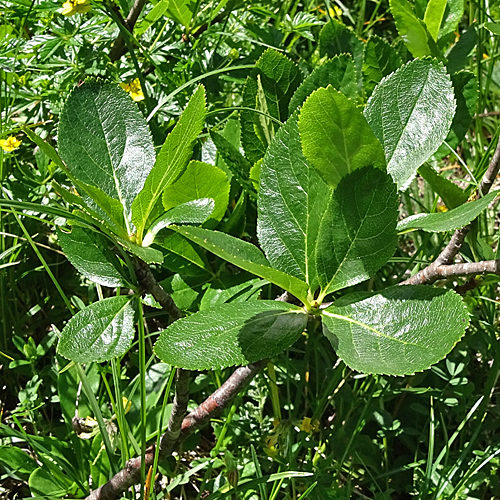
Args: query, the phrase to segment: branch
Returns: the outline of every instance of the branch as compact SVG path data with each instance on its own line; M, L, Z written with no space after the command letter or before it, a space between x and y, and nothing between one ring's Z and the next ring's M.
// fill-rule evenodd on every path
M145 5L147 0L135 0L134 4L131 9L126 19L124 20L123 25L131 34L141 12ZM115 40L113 45L110 51L109 56L112 62L117 61L122 55L126 53L125 43L121 32Z
M263 360L256 363L237 368L224 384L187 416L182 420L180 437L185 437L201 427L222 410L227 408L236 395L259 373L266 364L268 360ZM127 462L125 467L107 483L90 493L86 500L115 500L131 486L140 482L141 457L135 457ZM151 446L146 451L146 468L153 464L154 459L155 447ZM177 383L185 384L184 378L188 379L190 373L182 369L177 371ZM161 446L163 446L165 436L170 430L170 421L169 428L161 439ZM161 448L160 455L167 456ZM182 391L177 387L177 394Z
M424 284L431 283L441 278L441 271L437 270L442 266L447 266L452 265L454 259L460 250L467 235L471 227L471 223L464 227L455 231L450 241L433 263L424 269L400 284L405 285ZM498 174L500 167L500 136L498 143L488 168L482 179L478 192L478 197L486 195L489 191Z
M170 295L158 284L149 267L145 262L139 259L134 259L134 268L137 280L142 288L148 293L152 294L156 301L159 302L163 309L167 311L173 320L178 319L183 315Z
M160 446L160 454L161 458L169 456L172 452L181 434L181 428L189 400L189 387L190 371L178 368L176 374L175 395L167 431L162 435Z

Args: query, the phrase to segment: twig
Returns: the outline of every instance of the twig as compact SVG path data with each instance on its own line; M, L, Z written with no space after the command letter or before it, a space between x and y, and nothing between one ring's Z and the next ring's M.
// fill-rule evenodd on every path
M190 371L178 368L176 374L175 395L172 409L167 430L162 437L160 445L160 457L163 458L168 456L172 453L181 433L181 428L186 412L189 399L189 389Z
M183 438L197 430L229 405L234 398L253 378L265 365L268 360L263 360L256 363L237 368L229 378L219 388L194 410L182 420L181 429L181 437ZM135 457L127 462L125 467L107 483L91 493L85 500L115 500L131 486L140 481L141 457ZM153 464L155 447L151 446L146 451L146 468ZM167 456L161 448L160 455ZM177 373L179 383L179 376L184 380L184 376Z
M401 285L428 284L442 278L442 270L438 270L440 267L452 265L454 259L460 250L467 235L471 228L471 224L455 231L450 241L433 263L413 276L401 283ZM486 172L481 182L478 193L479 197L486 195L489 191L500 169L500 137L496 149Z
M146 292L152 294L156 301L159 302L163 309L167 311L174 321L182 316L182 314L170 295L157 283L148 265L143 261L139 259L134 259L134 268L138 282Z
M135 0L134 4L125 20L124 19L123 25L131 34L141 12L145 5L147 0ZM115 40L109 54L110 59L114 62L118 60L122 55L126 53L125 42L121 33L120 33Z

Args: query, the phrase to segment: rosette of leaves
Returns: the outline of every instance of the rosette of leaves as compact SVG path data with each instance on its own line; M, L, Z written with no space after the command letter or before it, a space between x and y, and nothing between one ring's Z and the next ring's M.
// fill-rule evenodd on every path
M342 360L352 369L363 372L403 375L426 369L444 357L464 334L470 318L461 297L453 291L429 286L398 286L375 292L339 293L343 289L362 282L374 274L391 258L397 245L398 191L406 187L418 168L440 146L450 127L454 112L452 83L441 64L429 60L411 62L383 80L375 88L364 115L353 101L331 87L316 90L276 133L268 148L261 165L258 195L258 237L261 248L221 232L198 227L170 226L173 230L221 258L278 286L297 298L303 306L276 301L258 301L251 304L224 304L176 321L163 331L154 347L157 355L167 363L193 370L213 369L252 362L276 355L297 342L312 316L321 318L324 333ZM383 100L390 89L404 86L406 94ZM329 304L325 301L333 292L340 297Z
M54 188L74 209L67 217L70 227L58 230L58 238L64 252L75 267L90 280L108 287L125 287L139 291L131 270L130 253L147 262L161 263L164 255L158 245L153 245L161 230L173 223L198 225L208 220L220 221L227 207L229 183L224 172L213 165L191 160L194 142L204 127L206 109L204 87L198 87L180 118L156 156L148 126L138 107L118 85L90 80L75 89L66 101L60 120L58 134L58 152L27 129L28 134L67 175L73 184L73 190L54 183ZM140 295L119 295L96 302L76 314L62 331L58 351L64 356L76 362L104 361L123 354L129 347L134 336L135 313L138 307Z

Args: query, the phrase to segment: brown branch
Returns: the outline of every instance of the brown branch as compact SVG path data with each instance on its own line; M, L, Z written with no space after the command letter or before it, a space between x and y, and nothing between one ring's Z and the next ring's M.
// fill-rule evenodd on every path
M455 231L450 241L435 260L428 266L400 284L405 285L426 284L434 282L438 279L442 279L440 274L443 270L437 270L442 266L448 266L452 264L456 256L460 250L471 227L471 223L466 226ZM496 149L487 170L482 179L478 192L479 197L486 195L489 191L498 174L500 167L500 136Z
M245 388L248 383L259 373L266 364L268 360L263 360L256 363L237 368L229 378L219 388L194 410L182 420L180 437L183 438L197 430L229 405L236 395ZM141 457L135 457L127 462L125 467L109 481L104 485L90 493L86 500L115 500L131 486L140 482ZM153 464L155 451L155 447L151 446L146 451L146 468ZM167 456L160 447L160 454L163 458ZM179 376L184 379L184 375L179 375L179 371L177 375L179 380ZM185 383L183 379L181 384ZM162 445L164 440L162 436Z
M144 291L151 294L169 314L173 320L180 318L183 313L179 310L171 296L158 284L149 267L145 262L137 258L134 261L134 268L137 280Z
M167 430L162 436L160 446L160 457L168 457L172 452L180 436L182 423L186 413L189 400L189 389L190 371L179 368L178 367L176 375L175 395L172 409Z
M145 5L147 0L135 0L134 4L125 20L123 21L123 25L131 34L132 32L137 20ZM120 57L126 53L126 48L124 39L121 33L120 33L115 40L111 49L109 53L109 56L112 62L117 61Z

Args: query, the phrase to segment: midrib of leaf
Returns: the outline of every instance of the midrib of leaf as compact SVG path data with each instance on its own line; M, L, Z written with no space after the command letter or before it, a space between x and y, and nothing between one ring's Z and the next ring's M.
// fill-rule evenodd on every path
M337 319L351 323L359 326L370 331L380 337L386 338L387 340L402 344L403 345L410 345L421 349L425 347L421 345L410 342L401 340L395 337L390 336L385 334L379 330L366 324L354 319L347 316L344 316L326 311L322 311L321 315L325 315Z
M388 166L391 161L394 154L398 148L401 141L405 133L406 128L414 113L415 112L416 104L414 105L412 110L408 117L405 123L401 118L401 115L399 106L399 102L397 102L398 110L400 118L399 122L404 125L403 130L399 137L397 142L389 159L387 159ZM422 86L417 99L414 100L417 104L423 92L427 85L429 78L431 67L428 67L427 70L426 81ZM399 86L402 82L398 82L398 96L400 92ZM412 68L412 79L415 72L414 68ZM385 130L385 122L384 124L383 130ZM385 88L384 90L384 96L385 94Z

